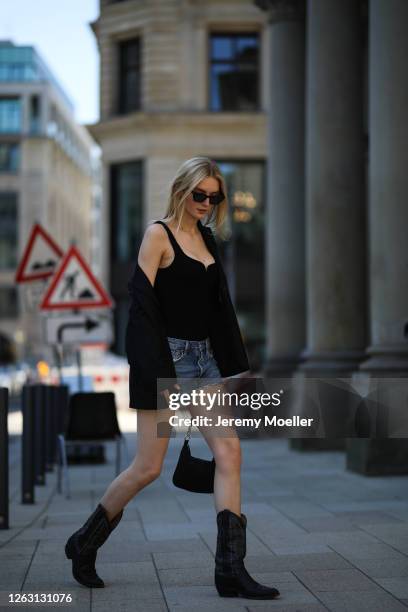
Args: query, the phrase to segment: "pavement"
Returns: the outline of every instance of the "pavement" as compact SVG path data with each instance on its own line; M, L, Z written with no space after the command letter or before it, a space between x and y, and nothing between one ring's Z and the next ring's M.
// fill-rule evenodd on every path
M287 611L400 611L408 609L408 477L365 477L345 471L345 454L338 452L299 453L289 450L287 440L243 440L243 511L248 517L248 533L246 567L257 580L280 589L281 598L270 602L219 598L213 584L214 558L216 535L212 496L185 492L174 487L171 478L182 442L181 434L171 441L165 468L160 478L134 498L126 507L122 521L98 553L97 569L107 586L103 589L88 589L77 584L72 577L69 563L64 554L64 545L68 536L83 523L95 507L114 474L114 448L108 445L106 465L70 466L72 495L70 500L56 492L56 472L46 473L46 484L35 488L36 504L23 506L20 502L20 436L14 436L10 446L10 479L11 483L10 530L0 530L0 593L3 599L1 610L19 609L30 610L37 606L4 606L8 592L71 594L73 601L62 608L78 611L187 612L259 611L264 610ZM190 445L195 456L210 457L201 438L193 438ZM127 432L126 436L130 454L134 455L136 434ZM52 610L61 609L62 604L50 603L45 606Z

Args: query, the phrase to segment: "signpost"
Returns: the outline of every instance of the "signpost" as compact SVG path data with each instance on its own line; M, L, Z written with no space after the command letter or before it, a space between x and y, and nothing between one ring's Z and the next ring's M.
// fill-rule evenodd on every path
M42 316L43 342L52 346L59 373L60 384L62 380L62 372L64 347L73 346L76 351L76 359L78 367L78 388L83 389L80 346L84 344L109 344L113 341L112 310L114 302L92 271L77 247L73 243L65 254L48 233L39 223L35 223L32 229L25 249L15 275L15 282L25 284L26 302L27 311ZM44 480L44 441L40 436L34 445L34 429L43 432L49 447L47 453L48 461L52 461L55 440L53 423L56 417L54 410L58 406L51 406L49 399L39 395L37 405L42 410L35 412L33 387L27 386L24 391L23 464L22 493L23 503L34 503L34 478L33 467L35 462L37 484L42 484ZM7 517L0 504L0 520L7 524ZM42 427L43 421L47 424L46 430ZM36 414L39 422L33 420ZM0 472L0 485L3 483ZM61 385L61 390L68 388Z
M40 309L43 313L51 311L60 313L68 310L74 312L69 315L47 317L45 331L45 341L62 348L55 350L60 362L59 368L61 372L62 358L62 352L64 345L77 345L112 341L112 325L109 317L100 314L84 315L80 311L92 309L96 310L112 308L113 302L111 298L94 275L85 260L76 246L72 245L61 261L47 289L40 305ZM77 349L78 378L79 388L82 388L81 358L79 349Z
M45 318L45 327L44 334L47 344L78 344L82 343L91 344L97 344L104 343L108 344L112 342L112 325L111 318L108 314L97 313L90 315L79 314L67 314Z
M93 274L90 268L75 245L72 245L64 257L49 286L40 305L41 310L73 310L89 308L93 309L98 308L110 308L114 305L111 299L100 283Z
M45 343L53 346L61 379L64 346L77 346L78 377L81 381L80 353L79 348L81 344L110 344L113 339L113 330L111 310L115 304L94 274L77 247L73 243L65 254L50 235L39 223L35 223L30 233L28 241L15 275L15 282L27 284L28 307L30 311L39 312L43 315L43 336ZM92 309L92 314L83 314L88 311Z
M24 284L25 288L25 304L29 312L37 312L39 304L42 298L50 277L53 275L56 268L63 255L63 251L49 234L39 223L35 223L31 231L22 257L15 274L15 282L19 284Z
M48 278L53 275L55 269L63 254L62 250L53 239L40 224L36 223L33 227L21 260L16 272L15 279L16 283L26 283Z

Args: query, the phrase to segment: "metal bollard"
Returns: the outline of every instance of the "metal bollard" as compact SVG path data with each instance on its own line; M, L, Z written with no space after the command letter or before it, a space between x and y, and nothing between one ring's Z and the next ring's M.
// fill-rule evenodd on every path
M54 443L55 433L55 403L54 399L56 386L50 385L46 387L45 408L45 422L46 424L45 429L46 433L45 437L46 459L46 468L47 472L53 471L55 442Z
M56 408L56 412L57 416L56 423L56 434L64 433L66 429L67 421L68 417L69 395L69 385L60 385L57 387Z
M35 485L45 485L45 467L46 463L45 450L45 399L47 387L43 384L37 384L33 385L33 402L34 424L34 430L35 434L34 439L34 477Z
M33 385L24 385L22 395L23 421L22 450L22 504L31 504L35 503L34 488L34 436L35 432L34 427L34 392Z
M9 529L9 460L8 437L8 388L0 388L0 529Z
M65 434L68 416L69 398L69 385L58 385L55 389L54 401L55 401L54 409L55 420L54 418L56 449L57 475L57 489L58 493L62 493L62 471L63 465L66 460L65 448L63 450L63 440L60 434ZM67 471L65 468L65 476L67 479Z
M51 434L48 452L49 453L48 458L49 463L53 465L58 462L59 458L58 447L58 434L65 432L67 414L69 397L69 389L68 385L59 385L52 387L50 398L50 409L49 426Z

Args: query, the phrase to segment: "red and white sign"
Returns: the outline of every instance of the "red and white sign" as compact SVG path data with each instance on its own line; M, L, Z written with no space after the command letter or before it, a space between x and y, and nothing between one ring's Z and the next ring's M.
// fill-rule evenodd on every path
M63 251L41 225L37 223L33 227L26 247L22 258L16 272L15 279L17 283L29 282L47 278L53 275L58 264L63 256Z
M111 308L114 303L100 283L93 274L90 268L78 250L75 246L71 246L61 262L59 267L48 288L40 305L40 310L60 310L94 308Z

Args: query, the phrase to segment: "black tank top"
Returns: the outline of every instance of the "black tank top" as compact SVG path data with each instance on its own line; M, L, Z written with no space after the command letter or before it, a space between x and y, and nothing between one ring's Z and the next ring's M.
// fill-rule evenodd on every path
M190 340L203 340L209 336L210 323L217 303L218 267L216 262L212 263L206 268L203 263L187 255L181 248L167 224L162 221L154 221L165 227L175 255L171 264L164 268L158 268L154 285L154 289L159 300L165 320L167 336Z

